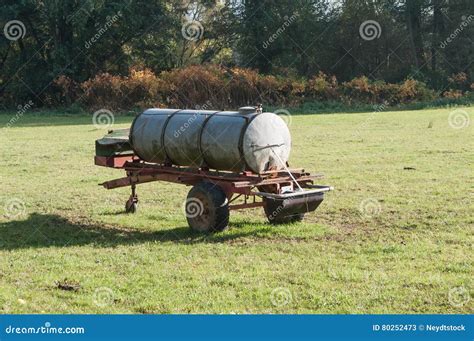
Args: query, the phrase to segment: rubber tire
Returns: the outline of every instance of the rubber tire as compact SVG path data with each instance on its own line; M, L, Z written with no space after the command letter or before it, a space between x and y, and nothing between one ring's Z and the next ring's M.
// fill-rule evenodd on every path
M185 206L186 216L189 227L195 231L208 233L224 231L228 227L229 221L229 205L227 197L224 191L219 186L209 182L201 182L197 184L189 191ZM188 210L188 205L193 202L196 203L202 202L204 209L196 215Z
M127 201L125 205L125 212L129 214L133 214L137 212L138 208L138 204L137 202L133 202Z
M300 222L304 219L305 213L301 213L290 215L284 215L278 212L278 204L273 200L268 200L264 197L264 208L265 214L270 224L276 225L283 224L288 224L293 223Z

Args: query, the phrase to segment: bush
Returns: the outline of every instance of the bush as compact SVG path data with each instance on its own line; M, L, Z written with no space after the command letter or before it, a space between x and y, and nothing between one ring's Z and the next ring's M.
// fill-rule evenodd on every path
M159 107L164 105L162 95L166 89L164 81L160 79L151 71L147 69L141 70L131 69L129 77L115 76L105 73L97 74L94 78L81 83L80 87L83 93L76 99L89 109L96 110L96 109L105 108L113 110L127 110L137 107L141 108L146 107Z
M160 76L166 86L162 94L165 101L166 105L179 108L194 108L197 106L201 107L211 102L213 106L221 107L225 102L225 83L223 77L224 72L221 68L213 66L192 66L161 73Z
M458 99L462 97L463 97L464 93L460 90L456 90L450 89L444 92L443 93L443 97L451 99Z
M337 80L334 76L330 77L323 73L324 72L319 72L319 74L310 79L307 86L307 91L308 97L323 101L328 101L337 100L341 99L340 96Z
M440 96L434 91L427 88L425 83L410 78L399 84L393 84L382 81L372 81L364 76L340 84L335 77L320 72L308 80L300 79L290 75L285 76L261 75L256 70L241 68L226 68L215 65L195 65L163 72L157 75L148 69L132 68L127 76L112 75L108 73L101 73L79 84L63 75L56 79L46 97L45 104L52 106L70 106L78 103L89 111L104 108L112 110L129 110L137 108L161 107L218 109L235 109L242 106L260 103L274 107L283 106L299 106L305 102L338 103L344 106L351 105L396 105L432 101ZM452 99L464 98L469 95L469 91L463 91L460 87L469 88L469 83L466 75L462 73L450 76L449 81L454 86L442 94L443 98Z
M122 88L122 92L127 93L126 97L129 101L128 106L133 106L141 108L146 107L160 107L165 106L165 99L163 96L167 88L165 81L159 78L149 69L139 70L132 69L128 78L123 79Z
M79 83L78 85L74 80L64 75L62 75L53 80L49 92L44 95L43 101L46 105L53 106L69 107L73 105L77 98L80 91Z
M250 69L234 68L229 70L228 76L229 78L227 83L226 81L227 95L228 103L229 107L237 107L243 105L248 105L263 101L259 93L258 84L258 73Z
M462 72L456 74L452 74L449 78L448 76L448 81L451 87L455 88L457 90L467 90L469 86L468 77L466 73Z
M345 95L346 101L367 104L385 103L391 105L403 104L420 101L428 101L436 98L436 93L426 87L425 83L412 79L405 80L402 84L392 84L381 81L373 82L369 81L367 77L360 77L352 80L352 81L343 83L343 90Z
M399 103L407 103L417 101L429 101L435 99L436 95L435 91L431 90L427 88L425 83L412 79L408 79L401 84L399 89L397 98Z
M121 90L121 85L123 81L121 76L114 76L107 73L102 73L97 75L93 78L86 81L81 84L81 89L83 92L79 100L88 108L93 110L102 108L115 109L120 109L124 104L124 97Z

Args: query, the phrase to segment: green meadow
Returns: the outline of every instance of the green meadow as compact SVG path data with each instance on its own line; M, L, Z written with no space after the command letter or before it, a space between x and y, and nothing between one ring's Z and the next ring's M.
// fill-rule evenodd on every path
M139 211L133 215L123 213L130 189L105 190L98 183L123 176L123 171L94 166L94 141L108 131L94 126L90 116L25 113L11 127L0 130L0 301L0 313L352 313L473 313L474 140L473 127L474 107L389 112L292 115L289 124L294 139L290 165L325 175L318 183L333 186L318 210L308 215L302 223L274 226L267 223L262 208L231 212L230 229L210 236L192 232L187 225L182 206L190 187L156 181L138 186ZM116 116L113 128L129 128L132 116ZM1 113L0 126L4 128L16 113Z

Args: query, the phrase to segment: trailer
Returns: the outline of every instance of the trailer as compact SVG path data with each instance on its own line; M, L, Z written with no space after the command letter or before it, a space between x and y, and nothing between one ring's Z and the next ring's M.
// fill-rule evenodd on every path
M125 212L134 214L138 208L137 185L157 181L161 181L192 186L184 205L188 225L194 230L202 232L217 232L228 228L230 211L262 207L268 220L272 224L281 224L297 222L302 220L305 214L316 210L323 200L326 192L332 190L331 186L318 185L314 183L316 179L320 179L323 175L317 174L313 175L302 169L290 169L285 165L284 169L266 171L257 174L251 171L236 172L212 170L206 167L192 168L174 165L168 162L161 164L146 162L137 155L130 146L128 137L129 129L110 131L104 138L96 141L96 149L95 164L99 166L108 167L125 171L125 176L99 184L107 189L130 187L132 192L125 204Z

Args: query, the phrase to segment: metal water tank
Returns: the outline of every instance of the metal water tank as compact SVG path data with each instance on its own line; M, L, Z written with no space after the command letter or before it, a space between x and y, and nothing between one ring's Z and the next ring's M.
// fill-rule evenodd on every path
M181 166L197 167L207 167L212 169L238 172L248 170L259 173L269 170L282 169L288 160L291 147L291 136L285 121L275 114L271 113L263 113L252 107L244 107L237 112L229 111L159 109L149 109L137 116L133 122L130 131L130 142L136 154L145 161L153 163L170 163Z

